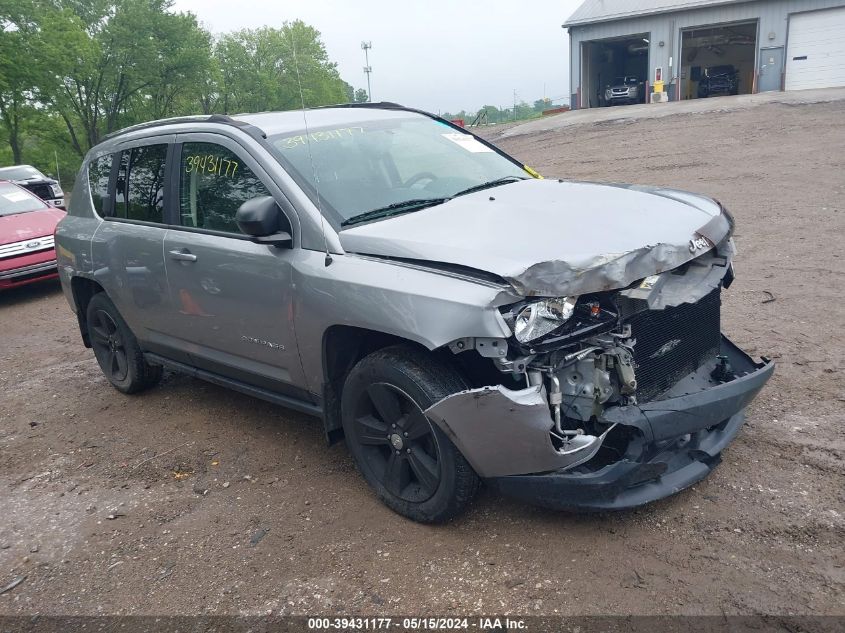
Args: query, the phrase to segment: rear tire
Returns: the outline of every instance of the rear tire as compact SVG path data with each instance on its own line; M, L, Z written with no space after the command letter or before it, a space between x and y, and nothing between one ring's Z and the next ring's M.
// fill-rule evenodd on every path
M137 340L110 299L101 291L91 298L86 311L86 321L89 337L95 356L104 375L115 388L125 394L137 393L153 386L160 381L162 374L162 367L158 365L151 365L146 362Z
M401 515L422 523L443 523L460 514L473 498L480 484L478 476L448 437L424 415L423 411L443 398L467 388L454 370L411 346L399 345L377 351L362 359L351 371L344 384L341 402L344 433L348 447L358 468L367 482L386 505Z

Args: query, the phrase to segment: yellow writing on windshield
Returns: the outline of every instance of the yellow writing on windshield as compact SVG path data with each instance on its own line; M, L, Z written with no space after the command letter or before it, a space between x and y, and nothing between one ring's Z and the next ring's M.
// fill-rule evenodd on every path
M313 132L307 135L299 135L286 138L280 142L281 149L290 149L302 145L306 145L308 140L316 143L334 140L339 140L356 136L364 133L363 127L349 127L330 130L325 130Z

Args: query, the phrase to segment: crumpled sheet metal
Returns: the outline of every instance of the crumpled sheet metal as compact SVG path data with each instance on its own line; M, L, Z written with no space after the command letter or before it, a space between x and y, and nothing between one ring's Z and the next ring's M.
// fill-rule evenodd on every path
M521 272L503 276L521 296L573 296L623 288L640 279L674 269L702 255L706 250L691 250L689 242L683 245L661 243L643 247L629 252L603 254L581 261L552 260L533 264ZM708 239L711 245L721 243L730 232L730 224L726 216L722 214L713 218L698 230L697 234Z
M645 287L635 287L620 291L620 295L646 301L650 310L661 310L671 306L698 302L721 284L731 265L733 249L732 243L727 243L720 249L721 253L715 249L691 262L682 275L669 272L662 274Z
M615 289L626 286L639 279L676 268L694 258L687 245L682 247L666 244L657 244L626 253L614 254L603 254L585 261L576 263L558 260L536 263L519 273L505 278L521 296L572 296Z
M578 448L565 454L558 452L551 443L550 432L553 425L542 385L516 391L497 385L460 392L440 400L425 411L426 415L446 433L479 475L484 478L547 472L574 467L592 458L600 447L604 437L580 436Z

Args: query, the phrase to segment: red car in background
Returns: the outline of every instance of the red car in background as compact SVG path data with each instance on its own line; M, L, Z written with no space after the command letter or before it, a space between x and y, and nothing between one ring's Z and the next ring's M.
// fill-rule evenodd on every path
M10 182L0 181L0 290L6 289L41 280L58 277L54 244L54 232L57 224L67 213L48 204L24 188Z

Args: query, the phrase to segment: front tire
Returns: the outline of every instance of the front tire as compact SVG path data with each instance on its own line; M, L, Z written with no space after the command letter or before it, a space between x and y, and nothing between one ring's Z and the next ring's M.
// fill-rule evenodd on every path
M104 375L115 388L125 394L137 393L153 386L160 381L162 374L162 367L158 365L151 365L146 362L137 340L110 299L101 291L90 299L86 312L86 319L89 337L95 356Z
M441 523L452 519L464 510L476 493L480 483L477 475L449 438L425 416L424 410L441 399L466 388L463 382L454 370L412 347L401 345L377 351L364 358L352 369L345 382L341 401L343 426L346 441L355 462L367 482L386 505L401 515L422 523Z

